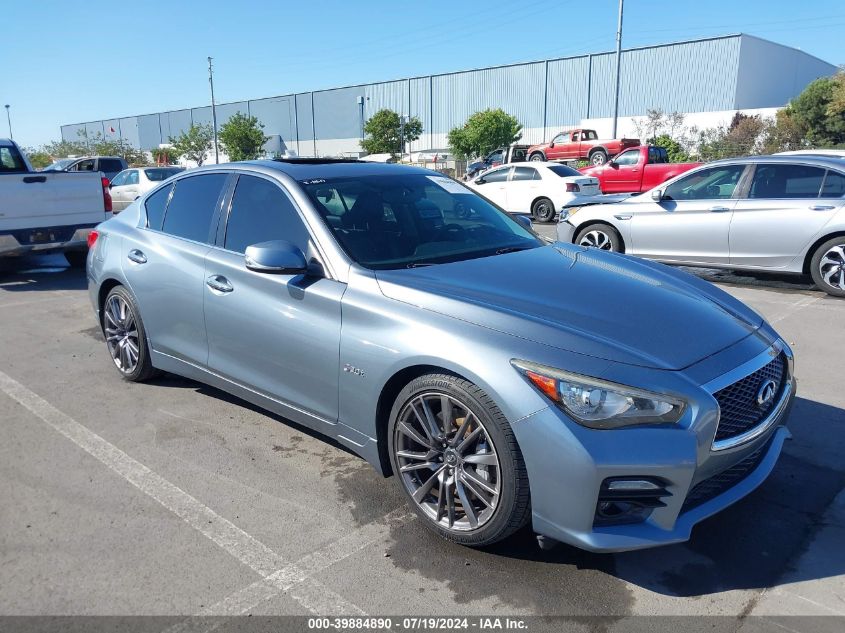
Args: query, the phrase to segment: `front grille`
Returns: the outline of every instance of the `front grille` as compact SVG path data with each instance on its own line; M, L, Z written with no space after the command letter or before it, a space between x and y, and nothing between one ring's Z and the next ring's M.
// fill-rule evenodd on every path
M733 438L751 430L765 419L780 399L786 384L786 370L787 362L785 356L783 353L762 368L713 394L720 407L720 416L715 441ZM775 382L775 396L762 405L758 404L758 396L763 385L770 380Z
M717 474L696 484L689 493L682 507L681 512L685 512L702 504L716 497L740 482L756 469L765 456L771 444L771 440L762 446L736 464Z

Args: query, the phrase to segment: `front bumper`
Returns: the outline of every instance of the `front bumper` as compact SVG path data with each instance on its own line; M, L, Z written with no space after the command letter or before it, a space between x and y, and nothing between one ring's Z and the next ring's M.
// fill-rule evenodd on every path
M686 541L697 523L740 500L760 485L773 470L789 432L785 426L795 395L796 383L793 379L763 433L730 450L712 451L712 435L715 425L707 423L711 434L704 438L693 428L639 428L599 431L578 427L554 406L542 410L515 423L514 430L528 468L531 488L533 529L537 533L590 551L611 552L640 549ZM668 496L662 499L664 506L655 508L645 520L628 524L602 525L595 519L602 483L609 478L655 479L664 482ZM705 485L744 464L749 464L740 475L701 499L701 483ZM707 445L702 452L702 440Z
M557 232L557 241L565 243L573 243L574 236L576 230L574 226L564 219L563 221L558 222L556 230Z

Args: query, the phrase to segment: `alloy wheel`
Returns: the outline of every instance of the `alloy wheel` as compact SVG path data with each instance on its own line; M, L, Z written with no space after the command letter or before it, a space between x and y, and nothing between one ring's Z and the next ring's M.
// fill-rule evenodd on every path
M427 392L416 396L404 406L399 415L394 434L394 446L401 479L405 488L419 508L434 522L450 530L465 532L475 531L485 525L493 516L498 505L501 491L501 467L495 447L483 424L467 405L454 397L440 392Z
M612 250L612 242L609 236L604 232L596 230L592 230L584 234L579 241L579 245L589 247L597 248L601 250Z
M823 255L819 263L819 271L823 280L832 287L845 291L845 245L835 245Z
M140 355L139 337L135 317L131 307L125 299L117 294L113 294L107 299L104 311L105 326L104 331L108 349L117 368L124 374L132 374L137 367Z

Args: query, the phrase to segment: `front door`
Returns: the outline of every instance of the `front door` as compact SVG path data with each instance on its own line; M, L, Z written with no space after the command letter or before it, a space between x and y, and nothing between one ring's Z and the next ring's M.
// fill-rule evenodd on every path
M633 212L631 219L631 254L672 262L727 264L729 260L729 233L732 213L736 203L734 193L747 165L724 165L697 170L669 185L664 191L663 199L659 202L652 202L646 193L643 198L642 208Z
M204 292L205 320L209 348L208 367L216 374L281 403L290 419L311 426L315 420L333 423L337 421L341 299L347 284L323 277L261 273L248 270L244 262L244 252L249 245L271 240L286 240L297 246L309 257L317 257L309 233L292 200L276 182L262 177L242 174L238 177L224 233L206 257Z
M568 131L557 135L552 140L546 151L546 160L555 160L568 158L567 151L571 149L569 146L571 138L571 135Z
M635 192L640 190L640 181L642 177L641 152L639 148L620 153L609 163L602 168L601 184L603 193Z
M506 166L486 172L481 177L484 181L476 186L478 192L503 209L509 210L508 203L507 189L508 185L508 176L512 168Z

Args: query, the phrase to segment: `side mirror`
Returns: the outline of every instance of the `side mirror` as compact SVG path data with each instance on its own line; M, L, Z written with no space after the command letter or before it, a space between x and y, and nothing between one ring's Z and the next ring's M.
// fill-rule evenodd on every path
M247 247L245 253L245 267L251 271L269 274L287 274L292 275L306 273L308 266L304 255L299 248L287 241L279 240L273 240L252 245Z
M475 184L480 185L484 184L486 182L483 177L478 177L480 178L476 178L474 181Z
M664 192L663 189L658 188L651 191L651 197L653 201L657 202L661 202L664 196Z
M549 147L552 148L556 147L555 146L555 144L553 141L549 143Z
M517 223L521 225L524 228L531 230L532 228L532 222L529 216L523 215L515 215L513 216Z
M620 167L619 166L615 161L611 160L606 164L610 167L614 169L618 169Z

